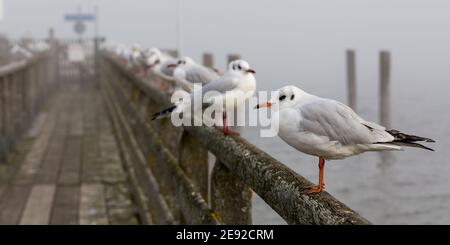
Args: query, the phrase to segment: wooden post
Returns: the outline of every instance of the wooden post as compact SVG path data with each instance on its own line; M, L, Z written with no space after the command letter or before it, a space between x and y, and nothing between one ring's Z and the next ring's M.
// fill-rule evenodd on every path
M178 57L179 55L179 54L178 50L174 49L170 49L172 50L167 50L167 53L172 56L174 57Z
M231 62L237 60L241 58L242 57L238 54L229 54L228 57L227 61L227 65Z
M100 43L100 39L97 35L94 40L94 59L95 81L95 87L98 88L100 79L99 65L99 61Z
M199 147L200 143L193 137L185 131L184 131L179 144L178 161L181 167L189 177L198 189L205 200L209 199L208 198L208 153L206 149Z
M23 117L24 111L23 112L22 97L23 99L22 92L22 82L21 75L23 71L18 71L13 74L14 91L13 91L15 99L14 101L15 107L15 117L14 115L15 123L15 135L17 141L21 136L22 132L23 129L24 131L24 123L25 121Z
M252 219L251 209L252 205L252 190L241 180L234 174L221 162L217 159L212 172L211 181L211 203L212 207L221 217L221 221L227 224L252 224ZM228 61L227 65L232 61L240 59L240 55L232 54L228 56ZM238 127L233 127L233 131L242 132L242 128ZM235 124L237 121L237 113L241 112L239 109L235 114Z
M5 82L6 82L4 77L1 77L0 80L0 163L5 162L6 160L7 149L6 148L6 119L6 111L5 90Z
M210 68L213 68L214 64L213 55L210 53L204 53L203 56L203 65Z
M15 122L16 120L16 112L17 112L15 103L16 101L16 92L15 94L16 88L15 90L16 85L14 81L14 74L9 74L8 76L7 74L8 91L9 89L8 94L9 116L8 121L9 119L9 131L10 135L9 144L9 152L10 152L15 149L16 139L16 135L16 126L17 126Z
M380 70L380 95L379 93L380 99L380 124L387 128L391 128L391 123L390 100L390 51L381 51L379 58L380 64L379 62Z
M356 102L357 94L356 75L356 71L355 67L356 65L355 59L356 59L354 50L347 50L346 53L347 74L347 79L348 99L348 104L352 109L356 111L357 104Z

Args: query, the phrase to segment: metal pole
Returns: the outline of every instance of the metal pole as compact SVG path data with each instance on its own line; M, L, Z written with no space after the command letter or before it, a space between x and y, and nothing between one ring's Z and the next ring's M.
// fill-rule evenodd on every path
M351 108L356 111L356 106L357 108L356 101L357 94L356 83L356 70L355 68L356 64L355 59L356 61L355 55L355 51L353 50L347 50L346 53L347 74L347 81L348 99L348 103Z
M177 0L177 28L176 32L177 37L176 37L178 56L181 56L182 54L181 50L182 48L182 0Z

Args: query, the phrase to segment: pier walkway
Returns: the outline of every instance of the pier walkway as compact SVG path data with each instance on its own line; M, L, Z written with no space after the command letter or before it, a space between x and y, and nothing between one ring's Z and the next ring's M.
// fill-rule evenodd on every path
M47 101L20 143L16 147L15 152L9 156L8 163L0 165L0 224L138 224L139 220L137 216L117 147L117 143L101 97L93 84L84 83L78 79L66 79L80 77L77 70L65 73L70 76L60 83L59 87Z

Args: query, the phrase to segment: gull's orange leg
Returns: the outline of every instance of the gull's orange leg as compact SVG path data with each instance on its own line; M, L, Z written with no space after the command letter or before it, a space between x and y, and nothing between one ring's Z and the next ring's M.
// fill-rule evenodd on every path
M325 183L324 182L324 173L325 161L323 157L319 157L319 184L311 187L307 188L304 193L308 195L309 194L321 192L324 190Z
M224 135L239 135L239 133L231 130L228 126L227 123L227 116L226 112L223 112L223 131Z

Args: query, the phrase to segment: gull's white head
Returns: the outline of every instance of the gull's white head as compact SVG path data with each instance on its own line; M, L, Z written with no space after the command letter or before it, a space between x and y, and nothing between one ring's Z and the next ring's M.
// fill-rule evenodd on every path
M261 103L254 108L258 109L262 107L273 107L275 111L280 110L287 108L290 108L296 105L299 101L305 94L305 92L299 88L295 86L291 85L287 86L285 86L276 91L273 95L270 101Z
M235 74L248 75L252 75L252 77L255 73L255 71L250 67L249 63L243 60L235 60L230 63L228 67L228 72L230 72Z
M168 67L170 68L187 67L191 65L195 64L195 62L192 58L188 57L183 57L179 59L178 60L177 62L173 64L169 64Z
M150 55L154 55L159 56L162 54L161 50L157 48L152 48L147 51Z
M147 65L152 66L156 65L156 64L160 63L160 59L162 55L162 52L157 48L150 48L146 53L145 58L146 56L146 61Z

